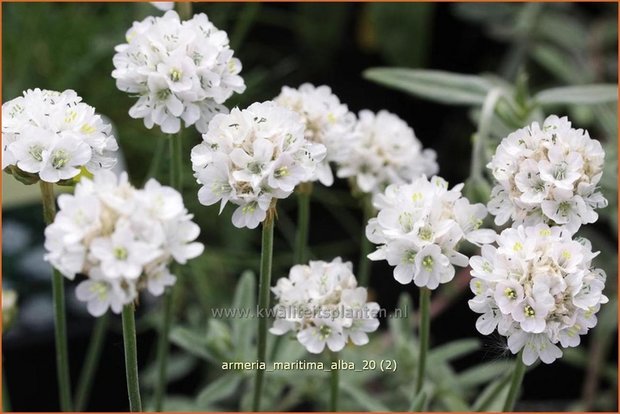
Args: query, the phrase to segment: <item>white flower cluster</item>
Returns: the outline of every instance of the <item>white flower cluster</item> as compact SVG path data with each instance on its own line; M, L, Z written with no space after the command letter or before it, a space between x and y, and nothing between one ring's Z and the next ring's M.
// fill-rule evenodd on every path
M341 163L347 159L347 150L353 145L352 141L356 138L353 132L356 122L356 116L349 111L346 105L341 103L337 96L333 94L330 88L324 85L316 87L308 83L304 83L297 89L284 86L279 96L275 98L275 102L298 113L305 124L305 136L309 141L324 144L327 150L325 159L318 164L315 175L311 180L319 180L324 186L332 186L334 179L329 162Z
M597 324L596 314L601 306L609 300L602 294L606 277L604 270L592 268L591 261L599 253L593 253L589 241L582 239L578 242L571 239L571 234L563 228L540 224L530 227L521 226L504 230L497 238L497 247L488 244L482 247L482 256L471 257L472 276L471 289L476 296L468 304L474 312L482 314L475 324L480 333L487 335L497 329L500 334L508 337L508 347L515 354L523 349L523 362L529 366L539 358L547 364L562 356L558 343L565 348L579 345L581 336Z
M377 317L379 306L376 302L367 302L367 289L362 287L357 287L357 281L352 272L352 265L349 261L345 263L338 257L331 262L317 261L310 261L308 265L297 265L292 267L287 278L280 278L272 289L279 302L274 308L276 318L270 332L276 335L283 335L290 331L295 332L298 340L309 352L316 354L321 353L326 345L332 352L340 351L350 341L356 345L363 345L369 342L367 333L375 331L379 325Z
M229 111L222 105L234 92L241 93L245 90L244 80L240 77L241 63L233 55L226 32L219 30L210 22L205 14L197 14L190 20L181 22L177 12L170 10L161 17L149 17L140 22L135 22L126 35L127 43L116 46L113 61L115 69L112 73L120 90L138 96L138 100L130 110L129 115L134 118L143 118L147 129L159 124L163 133L175 133L180 131L182 119L186 126L196 125L199 132L206 132L209 120L217 113Z
M389 184L404 184L423 175L432 176L438 172L435 152L430 149L422 150L422 145L416 137L413 130L399 117L385 110L381 110L376 114L368 110L362 110L359 114L359 119L355 127L354 132L356 139L350 142L351 146L348 150L345 157L339 164L337 176L343 178L352 177L357 188L366 193L376 194L382 192Z
M116 140L111 134L111 125L103 121L94 108L82 102L81 98L72 89L63 92L36 89L24 91L23 95L3 104L2 109L2 168L16 174L32 174L44 181L52 183L70 179L78 175L83 166L91 172L112 167L116 161L114 153L118 148Z
M402 284L408 284L413 280L416 286L434 289L441 283L446 283L453 279L455 272L454 264L465 268L468 263L468 257L458 252L459 244L464 239L476 244L493 242L496 233L488 229L479 229L487 212L483 204L471 204L466 198L461 196L462 183L448 190L448 183L440 177L435 176L429 181L424 175L409 184L388 186L384 193L374 196L373 203L378 210L378 217L370 219L366 228L366 237L372 242L381 246L375 251L367 256L372 260L386 260L394 268L394 278Z
M203 142L192 149L191 157L195 176L202 186L198 193L199 201L205 205L211 205L221 201L221 210L229 201L239 206L232 215L232 223L239 228L246 227L253 229L266 218L266 214L274 199L280 199L288 197L299 183L309 180L313 175L317 164L324 159L326 150L324 145L310 142L304 138L304 124L296 113L269 101L262 103L256 103L243 110L235 108L228 114L217 114L210 123L208 132L203 135Z
M529 126L515 131L503 140L488 166L491 170L498 184L492 190L491 199L488 205L490 213L496 216L495 223L501 225L512 219L515 225L534 225L540 223L565 226L573 235L581 225L595 222L599 215L593 210L607 206L607 201L597 189L597 185L601 179L605 154L599 141L590 138L588 132L581 129L573 129L567 117L559 118L553 114L545 120L542 126L535 122Z
M77 273L87 277L76 289L77 298L87 303L88 311L94 316L100 316L110 308L116 313L120 313L123 306L136 300L140 290L147 289L152 295L161 295L167 286L173 285L176 279L169 271L168 266L173 260L181 264L203 253L203 244L193 241L198 237L200 230L186 210L180 194L174 189L161 185L152 178L141 191L131 186L125 172L118 179L112 172L102 171L94 176L93 180L83 178L75 187L75 195L63 194L58 197L59 210L54 222L45 229L46 259L67 278L74 279Z

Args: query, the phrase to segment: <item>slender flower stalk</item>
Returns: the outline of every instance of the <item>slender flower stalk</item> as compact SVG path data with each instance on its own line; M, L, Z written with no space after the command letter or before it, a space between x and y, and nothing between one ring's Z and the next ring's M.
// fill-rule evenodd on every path
M262 226L261 264L260 273L258 306L260 310L264 309L268 311L269 307L271 278L273 247L273 238L275 215L275 206L273 203ZM268 326L268 319L262 316L258 321L257 359L264 362L266 358L266 346ZM256 377L253 402L253 411L259 411L260 407L264 377L264 371L259 368L256 372Z
M60 406L62 411L72 411L68 351L66 327L66 317L64 293L64 279L59 271L53 268L52 285L53 304L55 328L55 341L57 365L57 372L59 392ZM55 202L53 184L44 181L40 181L40 185L45 223L49 225L53 222L56 214Z
M189 20L192 16L193 12L192 11L192 3L190 2L177 2L175 5L180 18L183 20Z
M308 234L310 219L310 203L313 186L313 182L306 182L300 184L297 189L298 203L298 218L296 239L294 259L296 264L301 264L306 262L308 258Z
M122 315L122 321L125 357L126 375L130 409L131 412L138 412L142 411L142 407L139 386L138 374L137 351L135 319L135 308L133 303L123 306Z
M2 406L3 412L7 412L11 411L11 407L7 384L4 369L2 369Z
M330 403L329 412L338 412L339 390L339 368L334 369L332 366L331 373L331 388ZM330 351L331 360L332 364L334 363L338 363L339 357L339 353L337 352Z
M370 262L367 256L372 252L372 243L366 236L365 228L369 221L374 215L374 210L373 208L370 194L365 194L362 199L363 219L363 227L361 241L359 265L358 266L358 276L360 285L365 286L369 286L370 270Z
M164 294L163 319L157 345L156 357L157 361L158 376L154 396L154 409L158 412L162 411L164 396L166 392L167 378L167 371L169 348L169 342L168 338L172 323L173 313L174 286ZM182 194L182 134L180 133L169 136L170 144L170 155L171 159L170 166L170 185Z
M109 322L109 314L105 314L96 320L91 337L82 369L77 386L74 406L77 412L84 411L90 395L95 374L100 363L102 349L105 342L105 338Z
M431 290L422 286L420 289L419 319L419 339L420 343L419 347L418 370L415 389L416 394L420 393L423 387L426 369L426 358L429 345L430 317L430 304Z
M503 409L504 412L508 412L513 411L525 373L525 364L523 361L523 349L517 356L513 373L510 388Z

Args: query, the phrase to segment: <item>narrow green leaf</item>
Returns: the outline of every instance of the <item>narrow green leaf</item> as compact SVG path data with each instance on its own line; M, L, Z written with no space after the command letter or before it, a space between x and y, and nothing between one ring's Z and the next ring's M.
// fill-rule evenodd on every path
M609 84L593 84L591 85L586 85L559 87L544 90L535 95L534 99L541 105L564 104L596 104L617 101L618 93L617 85Z
M167 395L164 403L163 412L200 412L205 410L206 408L198 407L193 399L185 396L175 395ZM213 408L216 407L209 407L209 411L220 411Z
M185 327L174 327L170 334L170 341L174 344L185 350L210 362L218 363L218 359L207 350L206 333L201 334L195 331L193 331Z
M364 391L360 390L348 383L344 382L340 384L340 388L344 393L348 395L365 409L369 411L376 412L386 412L390 411L390 409Z
M503 391L506 389L512 377L508 371L506 374L492 382L482 391L472 406L472 411L489 411L491 407L499 401L503 403L506 398L499 398L504 395Z
M411 406L409 410L411 412L418 412L422 411L426 401L426 393L422 390L413 400Z
M239 360L247 360L250 356L250 351L252 348L252 341L255 335L255 320L252 318L243 318L239 317L231 321L232 329L232 342L235 346L236 354ZM245 271L242 275L237 285L233 300L233 309L252 309L255 307L256 295L256 279L253 271Z
M495 362L489 362L477 365L458 374L457 378L457 382L466 388L480 385L487 382L512 369L514 363L506 361L499 361Z
M471 411L471 410L467 403L461 398L457 395L451 391L445 389L438 392L437 397L442 404L450 411L467 412Z
M445 362L462 357L479 349L480 345L479 339L471 338L456 340L446 344L434 348L429 354L429 365L432 366L441 361Z
M197 400L198 404L202 406L216 402L227 398L233 395L237 389L243 378L243 376L239 373L232 373L221 376L205 387L198 395Z
M196 367L198 360L194 355L186 353L179 353L168 356L167 381L170 382L180 379L188 375ZM159 373L155 364L152 364L141 370L139 379L142 386L148 388L152 388L155 386Z
M419 97L446 104L459 105L482 105L488 92L494 85L480 76L460 74L434 70L418 70L402 68L371 68L362 73L365 78L375 82Z

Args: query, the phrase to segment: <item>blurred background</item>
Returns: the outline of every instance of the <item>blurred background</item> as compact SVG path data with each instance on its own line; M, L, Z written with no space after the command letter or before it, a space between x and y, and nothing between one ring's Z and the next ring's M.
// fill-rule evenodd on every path
M364 78L362 71L381 66L437 69L466 74L487 74L513 85L526 77L529 92L552 87L598 83L617 83L617 3L497 4L371 3L367 4L193 3L195 13L205 12L217 27L228 32L235 55L241 59L247 91L227 103L243 107L275 97L284 85L296 87L305 82L328 85L352 111L388 109L409 122L424 145L437 151L441 175L455 185L470 176L470 158L478 108L438 103L388 88ZM2 27L3 103L29 88L73 89L113 123L131 181L140 186L150 175L168 181L168 159L152 162L164 140L158 130L147 130L141 120L130 119L127 111L135 101L117 89L111 74L114 46L125 41L125 33L133 21L164 13L147 3L38 3L32 4L4 3ZM209 308L230 305L241 273L259 268L260 232L230 226L231 207L218 216L217 209L199 205L188 156L184 176L185 202L202 229L205 254L184 268L175 304L177 322L171 337L173 346L167 410L243 410L251 376L240 374L224 379L218 362L234 358L231 336L235 322L210 319ZM565 356L551 366L539 365L526 375L518 411L617 410L617 108L615 103L592 106L574 104L545 107L545 114L568 115L576 127L585 128L604 145L607 154L603 188L610 205L600 212L601 219L581 232L601 253L594 263L607 271L606 294L613 300L602 309L598 323L578 348L565 351ZM49 266L43 260L43 223L37 186L27 187L5 174L3 178L2 287L18 291L18 316L3 338L3 366L13 411L49 411L58 410ZM433 399L425 409L466 411L482 407L476 397L512 366L503 337L480 337L474 327L477 316L467 308L469 275L465 268L451 283L434 292L431 343L434 348ZM346 349L343 357L351 360L393 358L399 362L397 373L344 374L343 390L350 398L341 404L343 410L408 410L415 364L417 289L395 283L387 263L372 263L371 297L389 310L407 307L409 319L384 321L368 346ZM338 180L332 188L315 187L312 203L310 242L312 257L330 261L336 254L357 264L363 223L359 201L350 195L347 182ZM90 396L83 409L102 411L127 410L120 318L114 316L99 325L107 333ZM321 391L319 374L295 373L267 380L269 410L324 410L326 397ZM74 284L68 283L67 297L72 381L77 385L94 322L73 294ZM140 307L138 342L143 391L147 402L155 379L152 365L159 309L156 299L145 298ZM297 206L293 196L278 205L273 280L286 275L291 264ZM192 128L184 133L186 155L202 138ZM292 344L287 344L281 359L310 358ZM246 334L252 342L252 325Z

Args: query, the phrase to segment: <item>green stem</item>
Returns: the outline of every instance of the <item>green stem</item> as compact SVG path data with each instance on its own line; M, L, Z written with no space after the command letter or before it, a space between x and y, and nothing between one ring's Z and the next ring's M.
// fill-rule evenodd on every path
M151 178L158 178L158 174L160 170L162 160L164 157L166 145L166 140L162 138L162 139L157 140L155 151L149 167L145 181Z
M374 215L374 210L372 204L370 195L365 195L362 200L363 215L362 232L360 246L360 257L358 267L358 275L359 286L368 287L370 275L370 262L367 256L372 252L372 244L366 236L366 227L368 222Z
M308 233L310 218L310 202L312 190L312 182L299 184L298 191L298 218L295 249L294 258L294 264L304 264L307 260L308 238Z
M157 343L156 358L158 377L155 385L154 396L154 410L158 412L162 411L164 398L166 392L167 380L167 374L169 347L169 335L173 318L173 303L175 284L164 293L163 318L161 327ZM178 134L170 136L170 185L182 194L182 183L183 161L182 155L183 144L181 131Z
M513 411L519 392L523 379L525 372L525 365L522 358L523 350L521 350L517 356L516 359L510 387L509 392L504 405L503 410L505 412L509 412Z
M8 389L5 372L3 367L2 372L2 404L3 412L7 412L11 411L11 408L9 396Z
M421 287L420 292L419 317L420 317L419 328L419 339L420 343L419 347L418 370L415 389L416 395L420 393L424 383L426 368L426 360L429 344L430 316L430 302L431 292L429 288Z
M178 2L174 4L176 5L177 11L181 20L187 20L191 19L192 15L192 3L190 2Z
M155 386L154 399L154 410L157 412L161 412L163 408L163 402L167 384L167 365L169 346L169 340L168 340L170 328L172 323L173 297L172 289L168 289L164 295L164 300L163 319L160 334L158 338L156 355L158 374L158 379Z
M182 193L183 171L183 144L181 131L178 134L170 136L170 154L171 158L170 167L170 185L178 191Z
M68 352L65 303L64 294L64 279L61 273L53 268L52 281L53 308L55 327L55 340L60 407L62 411L72 411ZM56 212L53 184L42 181L40 181L40 186L42 198L44 219L46 224L51 224L54 220Z
M332 367L331 372L331 391L329 412L338 412L339 388L339 368L333 369ZM339 356L338 352L330 351L332 366L334 362L338 363Z
M271 207L266 219L263 223L262 232L261 263L259 289L258 307L259 311L265 312L269 307L273 249L274 213L271 209L275 209L275 207ZM268 318L265 316L258 319L257 360L263 362L266 358L266 347L268 324ZM256 378L253 399L253 411L259 411L262 393L264 374L264 370L258 369L256 372Z
M126 375L130 409L131 412L138 412L142 411L142 407L139 386L138 374L137 353L136 333L134 311L134 303L123 306L122 317L122 323L124 344L125 358Z
M101 354L104 343L109 321L109 315L106 313L96 320L93 330L83 366L77 386L75 401L75 410L79 412L85 409L90 395L95 374L100 362Z

